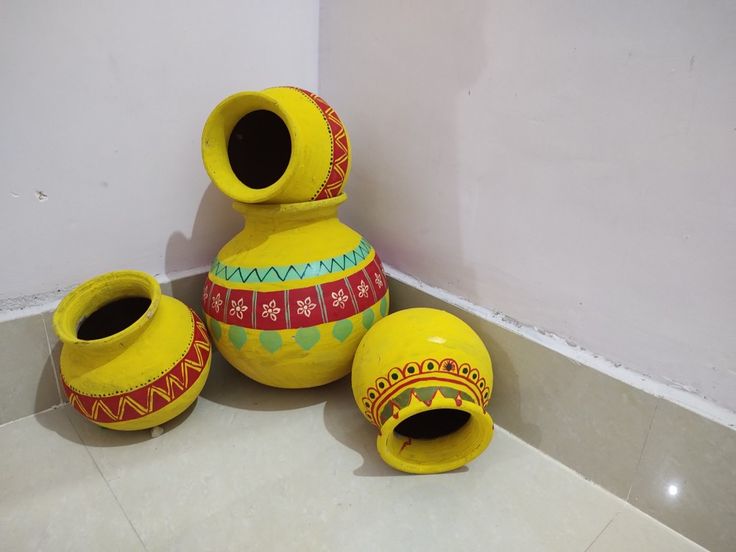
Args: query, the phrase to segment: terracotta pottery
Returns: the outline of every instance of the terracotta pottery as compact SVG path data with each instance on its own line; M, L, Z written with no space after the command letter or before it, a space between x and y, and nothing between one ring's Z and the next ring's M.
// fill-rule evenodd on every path
M303 89L292 87L275 87L259 92L241 92L228 97L215 107L205 124L202 137L203 162L211 179L226 195L239 202L250 203L291 203L332 198L340 195L350 171L350 147L348 135L337 113L320 97Z
M235 208L244 215L246 222L243 230L221 249L211 268L203 293L203 307L213 341L225 358L240 371L259 382L276 387L301 388L322 385L343 377L350 371L353 356L360 340L368 329L387 313L389 298L386 279L381 263L372 246L356 232L337 220L337 208L346 198L345 194L321 201L276 205L252 205L236 203Z
M245 217L245 228L221 249L213 263L203 291L203 307L214 344L234 367L261 383L283 388L303 388L326 384L349 373L354 353L365 331L388 311L388 291L381 263L372 246L357 233L339 221L336 209L347 197L342 191L350 169L350 148L347 133L337 114L323 99L310 92L294 87L277 87L258 92L243 92L228 97L213 110L204 127L202 143L203 162L213 182L235 202L233 207Z
M158 282L147 273L135 271L116 271L98 276L80 285L62 300L53 317L54 328L63 345L60 360L61 381L70 404L92 422L111 429L132 430L154 427L174 418L194 402L203 387L209 372L211 347L204 324L192 310L178 300L162 295Z
M490 399L493 382L492 366L489 354L480 338L469 326L453 315L436 309L416 308L397 312L380 321L368 331L357 350L353 364L352 385L356 403L368 421L378 428L377 449L384 461L396 469L412 473L438 473L461 467L478 456L491 442L494 427L492 419L485 409Z

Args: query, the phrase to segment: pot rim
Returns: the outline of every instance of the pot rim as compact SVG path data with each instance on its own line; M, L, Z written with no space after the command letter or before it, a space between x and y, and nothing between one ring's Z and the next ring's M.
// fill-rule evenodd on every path
M201 147L204 166L212 182L226 195L237 202L250 203L262 203L278 196L293 178L303 149L303 137L296 130L297 124L290 113L282 108L280 103L266 93L267 91L246 91L233 94L225 98L212 110L205 123L202 134ZM251 188L237 177L233 171L226 152L231 133L237 122L250 112L264 110L272 112L282 120L288 129L291 141L291 155L287 166L283 173L275 182L264 188Z
M119 270L98 275L80 284L62 299L53 316L53 327L58 337L64 344L91 347L101 347L119 343L143 330L154 316L162 297L160 285L153 276L145 272L134 270ZM112 302L127 297L146 297L151 301L146 311L134 322L120 331L100 339L86 340L77 337L78 328L84 320L100 308Z
M464 400L458 404L456 398L446 398L438 391L428 405L420 399L413 400L382 425L377 440L377 449L382 459L393 468L405 472L419 474L442 473L464 466L482 453L490 443L494 432L494 423L489 413L482 407L473 402ZM394 432L400 423L419 413L440 409L457 410L467 412L470 416L466 423L452 433L432 439L412 439Z

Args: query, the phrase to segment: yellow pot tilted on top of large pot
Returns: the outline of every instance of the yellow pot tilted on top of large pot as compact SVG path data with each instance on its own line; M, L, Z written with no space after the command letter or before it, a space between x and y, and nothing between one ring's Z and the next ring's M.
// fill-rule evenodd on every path
M175 417L193 403L202 389L209 373L211 347L204 324L192 310L178 300L162 295L158 282L151 276L143 272L128 270L103 274L78 286L62 300L53 317L54 328L63 345L60 360L61 381L70 404L90 421L107 428L122 430L136 430L157 426Z
M355 401L367 420L378 428L377 449L383 460L396 469L411 473L439 473L461 467L475 458L487 447L492 438L494 426L486 407L490 399L493 382L491 359L482 341L470 327L458 318L443 311L425 308L413 308L394 313L377 323L366 335L359 346L353 363L352 384Z
M294 203L332 198L340 194L349 175L351 159L348 134L338 115L322 98L311 92L295 87L275 87L260 91L241 92L230 96L217 105L206 121L202 137L202 152L204 165L212 181L228 196L236 201L246 203Z
M212 181L235 202L233 207L245 217L244 229L221 249L213 263L203 291L203 307L214 344L234 367L263 384L286 388L303 388L326 384L348 374L357 345L369 327L388 312L388 293L384 271L373 247L357 233L338 220L337 207L348 198L342 191L350 169L350 147L346 131L335 111L319 96L297 88L283 87L257 92L244 92L228 97L215 108L205 124L202 141L203 161Z

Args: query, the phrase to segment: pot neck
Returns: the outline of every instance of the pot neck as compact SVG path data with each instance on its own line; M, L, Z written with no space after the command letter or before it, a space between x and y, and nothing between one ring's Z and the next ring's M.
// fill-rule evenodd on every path
M59 338L65 345L82 348L91 353L107 354L112 351L119 351L125 348L147 329L157 310L161 299L161 291L159 283L149 274L138 271L126 270L107 273L88 280L76 288L62 300L53 317L53 326ZM116 332L98 339L82 339L77 335L81 324L94 313L106 305L119 300L134 297L150 299L150 305L135 321Z
M341 194L336 197L323 200L296 203L276 204L249 204L237 202L233 202L233 208L244 216L246 223L246 228L253 229L260 227L266 228L271 232L320 221L336 218L338 208L347 198L347 194Z

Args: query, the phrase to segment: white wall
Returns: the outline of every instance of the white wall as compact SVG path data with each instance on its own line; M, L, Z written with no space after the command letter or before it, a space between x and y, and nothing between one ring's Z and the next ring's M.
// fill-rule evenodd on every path
M353 142L354 164L343 218L364 233L389 263L419 279L526 322L568 337L589 349L661 381L688 389L736 411L736 22L736 3L730 1L506 2L480 0L376 2L325 0L321 2L320 91L345 120Z
M27 304L30 295L61 289L101 272L130 267L157 273L168 273L208 264L220 246L236 232L242 222L230 209L230 201L212 188L201 163L199 147L201 128L211 108L229 93L288 83L316 90L318 58L318 0L117 1L113 0L4 0L0 9L0 214L3 230L0 240L3 268L0 280L0 309Z

